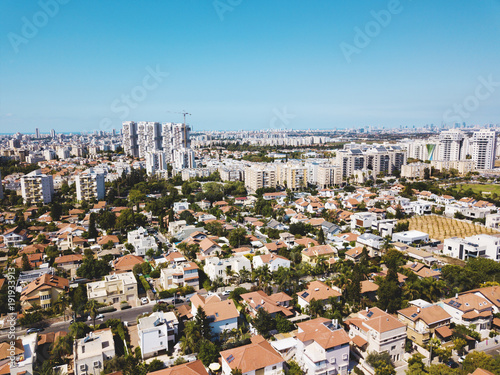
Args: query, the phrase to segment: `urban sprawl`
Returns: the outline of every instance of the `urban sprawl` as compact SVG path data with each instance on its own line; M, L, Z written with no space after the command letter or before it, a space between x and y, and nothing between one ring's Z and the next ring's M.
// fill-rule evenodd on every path
M425 374L500 374L500 159L497 127L467 125L331 130L193 131L189 123L124 122L120 130L73 134L51 133L0 135L0 374L248 375Z

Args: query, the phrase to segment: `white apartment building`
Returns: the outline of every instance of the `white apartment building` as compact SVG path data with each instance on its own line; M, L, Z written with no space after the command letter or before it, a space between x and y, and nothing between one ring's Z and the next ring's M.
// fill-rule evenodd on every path
M474 132L471 141L472 156L472 160L475 161L477 169L493 169L495 165L496 150L497 140L497 134L495 130L491 129L481 129L481 130Z
M500 258L500 238L485 234L480 234L461 239L457 237L447 238L444 240L443 253L446 255L463 260L466 260L470 258L484 257L498 261Z
M172 164L174 170L181 170L187 168L194 168L196 167L194 151L189 148L182 147L177 149L174 149L173 154Z
M154 175L158 171L168 170L167 168L169 157L166 152L162 151L149 151L145 153L146 165L146 172L150 175Z
M462 131L455 129L451 129L446 131L442 131L439 136L439 140L438 155L437 160L448 161L457 161L465 158L465 154L464 143L465 135Z
M139 155L138 148L138 144L137 123L132 121L127 121L122 124L122 137L123 146L125 154L134 157L138 157Z
M84 338L75 340L74 345L74 369L75 375L79 375L100 374L104 367L104 361L111 359L115 356L115 349L113 335L110 328L108 328L88 333L89 334Z
M146 317L139 319L138 327L139 345L141 349L142 359L157 356L162 351L167 351L173 348L178 331L179 322L176 316L173 312L169 312L157 311Z
M22 196L25 204L35 204L40 203L47 204L52 201L52 197L54 193L53 178L51 175L46 175L42 173L40 169L31 172L21 177L21 186Z
M113 304L120 303L123 301L137 303L138 295L137 280L132 272L125 272L125 273L106 275L103 280L89 283L87 285L87 293L88 299L93 299L100 303L107 304Z
M318 318L298 324L297 343L295 357L306 375L329 374L347 375L350 355L350 349L349 345L350 339L344 329L339 325L337 320L330 320L323 318Z
M34 368L37 361L38 333L32 333L14 341L16 350L6 352L10 354L9 361L10 359L10 372L6 372L11 375L34 375ZM22 348L22 352L18 349Z
M317 167L317 179L315 183L319 189L323 189L332 186L340 185L342 182L342 172L340 167L335 165L328 164L324 164Z
M209 279L213 281L220 277L226 282L231 278L228 272L239 273L243 269L252 272L251 263L249 259L243 256L231 256L233 257L222 259L217 258L219 257L214 257L206 258L205 261L204 271L209 278Z
M336 156L336 164L340 166L342 178L347 178L355 175L355 171L370 170L375 177L380 174L391 175L397 170L401 170L401 167L406 164L407 156L406 151L397 146L378 146L364 150L357 148L353 148L346 150L338 150Z
M399 361L403 360L405 351L406 331L406 325L391 315L383 311L376 307L360 311L357 317L346 321L349 327L349 336L355 345L357 349L358 354L365 358L370 353L374 351L378 353L387 352L391 357L392 361Z
M145 256L146 252L150 249L152 249L156 252L158 250L158 246L154 237L148 235L146 229L141 227L136 230L128 232L127 237L127 242L134 246L135 251L135 255L140 256Z
M199 281L198 266L193 262L183 262L176 264L172 264L165 268L161 269L160 280L161 287L165 290L186 286L192 286L195 290L199 290Z
M252 164L252 166L245 168L245 185L247 189L251 192L255 192L258 188L275 188L278 182L277 179L277 171L275 165L259 164Z
M75 181L76 185L77 201L88 201L94 199L100 200L104 199L105 195L105 177L104 173L97 172L92 168L87 169L87 170L76 176Z

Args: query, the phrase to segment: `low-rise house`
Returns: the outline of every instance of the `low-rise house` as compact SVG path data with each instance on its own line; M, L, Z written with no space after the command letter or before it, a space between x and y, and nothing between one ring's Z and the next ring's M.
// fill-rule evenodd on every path
M199 290L199 277L198 270L199 268L197 264L193 262L179 262L178 264L174 263L165 268L161 269L160 279L160 283L163 289L167 290L168 289L186 286L192 286L195 290Z
M83 260L83 256L80 254L68 254L70 255L65 255L55 258L54 262L54 266L68 271L72 269L75 269L79 267Z
M139 319L138 328L139 345L143 359L155 356L164 351L168 351L172 349L178 332L178 327L179 323L176 316L173 312L169 312L157 311L148 316Z
M400 242L409 245L419 242L421 242L425 243L429 241L429 235L426 233L420 231L414 230L408 230L410 231L398 232L393 234L392 236L392 240L396 242Z
M407 326L407 337L421 346L426 345L433 336L436 329L443 326L449 326L451 321L451 317L443 308L438 305L429 305L422 308L414 305L398 311L398 319Z
M127 237L127 242L133 246L135 250L135 255L140 256L144 256L149 249L153 249L155 252L158 250L158 246L154 237L148 235L146 229L141 227L136 230L128 232Z
M246 293L241 295L245 305L248 309L251 315L255 317L257 314L258 310L262 308L274 318L278 313L287 318L294 316L290 304L293 299L284 292L273 294L269 296L263 291L259 290L254 292Z
M20 229L19 227L15 227L5 231L2 235L3 239L3 243L4 243L6 247L20 247L24 241L26 241L28 237L28 231L25 229Z
M424 278L429 277L433 278L437 280L441 277L441 272L437 270L432 269L426 265L422 264L423 263L414 262L414 263L404 266L404 267L409 269L417 275L419 279L423 279Z
M133 271L134 266L138 264L141 264L145 262L143 258L135 255L128 254L124 256L116 259L115 259L112 264L114 269L117 271Z
M204 272L205 272L209 279L213 281L220 277L226 282L231 278L234 273L239 273L242 269L246 269L247 271L251 271L251 263L249 259L244 256L232 256L229 258L224 258L212 257L205 260Z
M36 305L44 309L51 307L58 299L60 294L68 293L69 289L69 281L67 279L49 274L44 274L28 284L22 290L20 298L22 308L25 310L32 308Z
M209 375L203 364L201 360L197 360L195 361L186 363L157 371L148 373L148 375Z
M345 258L346 260L350 260L355 263L359 263L361 260L361 256L363 251L363 247L354 247L352 248L347 250L345 254Z
M100 330L88 333L85 338L75 340L74 349L74 371L75 375L83 375L99 373L103 370L105 361L112 359L115 355L115 347L112 333L110 328Z
M349 328L349 336L353 344L353 349L359 355L364 358L373 351L377 353L387 352L390 356L392 361L396 362L403 360L405 350L406 332L406 326L396 318L376 307L364 310L358 312L358 317L346 320L345 322Z
M264 255L254 256L253 261L252 259L254 269L267 265L271 272L277 271L280 267L286 268L290 268L291 262L290 260L282 256L270 253Z
M466 260L470 258L482 257L486 257L496 261L500 260L500 237L484 234L479 234L472 236L463 238L453 237L444 239L443 253L446 255L463 260Z
M104 280L93 282L87 284L87 293L88 299L93 299L102 304L113 304L120 303L124 301L134 304L137 302L138 295L137 280L132 272L127 272L123 273L104 276Z
M208 238L204 238L199 244L200 248L200 254L205 257L214 256L219 252L220 253L222 249L217 243L212 240Z
M210 322L209 324L213 335L219 336L224 331L228 331L238 328L238 319L240 315L233 302L230 298L222 302L219 296L215 295L209 296L205 298L199 294L195 294L190 300L191 304L191 314L196 317L198 307L202 308Z
M341 294L339 291L332 288L320 281L311 281L308 285L306 290L297 293L298 297L298 304L303 310L307 308L313 299L322 303L327 304L330 298L336 299L337 303L340 299Z
M284 371L285 361L275 349L261 336L253 336L251 344L246 345L221 352L222 375L230 375L234 369L239 369L243 375L279 375Z
M492 305L493 313L496 314L500 312L500 286L492 286L488 287L485 287L477 289L470 290L462 294L474 294L484 298L489 301Z
M356 242L356 246L366 247L368 252L371 257L378 256L380 255L384 240L382 237L369 233L365 233L359 236L358 235Z
M377 215L373 213L369 212L356 212L358 213L354 213L351 217L351 230L355 230L359 228L370 229L371 229L373 223L377 221Z
M0 374L29 375L34 375L34 369L37 359L37 334L33 333L25 336L20 339L16 339L9 342L0 343Z
M325 258L325 260L334 257L337 253L335 248L328 244L324 245L320 245L309 247L301 251L302 257L302 261L312 264L316 264L320 258Z
M298 323L297 344L296 355L297 361L306 375L327 374L333 374L346 375L348 371L350 352L349 344L350 338L336 320L330 320L323 318L317 318L306 322Z
M452 318L452 323L464 325L470 328L473 328L482 335L487 335L492 326L493 316L493 305L488 300L481 296L471 293L467 293L450 298L443 301L439 304Z

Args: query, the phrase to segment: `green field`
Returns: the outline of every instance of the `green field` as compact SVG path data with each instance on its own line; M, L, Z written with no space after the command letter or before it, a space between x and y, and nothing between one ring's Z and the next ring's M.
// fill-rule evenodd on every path
M454 187L454 190L460 191L465 191L470 189L475 193L477 193L487 195L495 193L500 196L500 185L496 184L461 184Z

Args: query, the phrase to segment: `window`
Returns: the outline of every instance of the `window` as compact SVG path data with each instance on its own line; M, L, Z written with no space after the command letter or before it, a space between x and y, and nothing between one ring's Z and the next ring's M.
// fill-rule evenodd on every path
M81 364L80 367L80 371L85 371L86 369L86 364Z
M94 361L93 363L93 367L95 368L99 368L100 366L100 362L98 361Z
M395 345L391 347L391 351L396 349L396 346Z
M276 370L277 366L273 366L272 369L272 370Z

